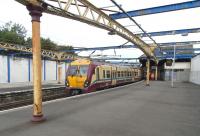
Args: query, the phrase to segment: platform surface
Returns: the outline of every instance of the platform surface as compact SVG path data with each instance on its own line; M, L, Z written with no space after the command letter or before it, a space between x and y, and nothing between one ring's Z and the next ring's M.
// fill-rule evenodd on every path
M33 88L33 83L29 82L25 83L0 83L0 91L1 95L3 93L13 92L17 91L32 90ZM43 82L42 84L42 88L46 88L55 87L64 86L64 83L58 84L57 81L51 81L47 82Z
M45 104L43 110L47 119L45 122L38 124L34 124L30 122L32 110L31 107L0 113L0 135L3 136L200 136L200 86L188 83L175 83L176 88L171 88L169 82L156 81L150 82L151 86L149 87L144 85L144 82L123 87L100 92L95 94L87 95L79 97L61 100Z

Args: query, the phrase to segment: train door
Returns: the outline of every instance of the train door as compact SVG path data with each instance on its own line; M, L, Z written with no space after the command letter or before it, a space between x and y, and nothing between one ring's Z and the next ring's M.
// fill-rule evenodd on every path
M111 81L113 86L116 85L116 67L112 67L114 68L111 68Z
M97 67L96 72L96 81L99 81L100 80L100 76L99 67Z

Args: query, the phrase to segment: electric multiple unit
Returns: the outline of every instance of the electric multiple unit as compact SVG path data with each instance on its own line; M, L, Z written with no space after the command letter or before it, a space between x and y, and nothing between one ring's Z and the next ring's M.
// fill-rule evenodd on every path
M105 63L97 62L86 59L79 59L70 63L66 75L66 90L69 95L73 95L83 93L87 93L98 90L117 86L121 85L126 84L140 80L141 80L141 70L137 68L133 68L128 66L114 65Z

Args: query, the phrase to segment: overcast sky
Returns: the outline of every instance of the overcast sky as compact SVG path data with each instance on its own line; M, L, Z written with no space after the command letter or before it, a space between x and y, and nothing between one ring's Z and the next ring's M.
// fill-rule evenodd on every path
M72 45L76 47L93 47L110 46L114 46L121 45L127 41L116 35L112 36L107 34L108 32L104 30L76 21L64 18L46 14L43 14L41 21L41 37L48 37L54 41L59 44ZM163 31L177 29L196 28L200 28L200 8L193 8L195 9L190 9L179 11L142 16L133 18L148 32L159 31ZM9 21L12 21L23 25L28 31L28 36L31 36L31 19L26 8L24 6L13 0L3 0L0 5L0 25L1 25ZM126 11L158 6L175 3L184 2L188 0L126 0L116 0ZM200 34L190 34L187 36L180 36L182 35L171 36L153 37L158 43L165 42L174 42L200 40ZM137 49L122 49L120 50L116 50L117 54L123 57L139 57L143 53ZM95 6L100 7L110 6L113 5L109 0L90 0ZM133 23L128 19L121 19L116 21L120 22L123 25L132 25ZM108 50L110 51L96 52L96 54L105 54L114 55L114 50ZM134 27L128 27L128 29L135 33L139 32L139 28L132 26ZM91 53L91 51L86 53L87 52L80 53L80 55L86 55ZM147 42L151 42L148 40L143 38ZM117 10L116 7L111 9Z

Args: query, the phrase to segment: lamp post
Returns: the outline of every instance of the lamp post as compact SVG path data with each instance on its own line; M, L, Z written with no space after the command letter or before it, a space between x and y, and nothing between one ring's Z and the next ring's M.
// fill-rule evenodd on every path
M171 87L174 87L174 72L175 62L176 48L174 43L174 55L172 68L171 77Z

